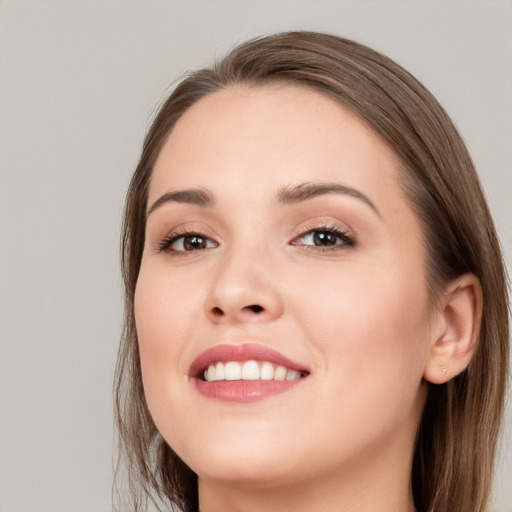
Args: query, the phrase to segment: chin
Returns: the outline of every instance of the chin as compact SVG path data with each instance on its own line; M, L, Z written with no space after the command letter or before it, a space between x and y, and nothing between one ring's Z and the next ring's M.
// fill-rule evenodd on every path
M285 479L287 474L294 472L294 467L299 466L302 462L289 455L298 452L288 443L284 444L283 440L269 439L268 435L258 436L252 431L250 436L230 435L220 438L202 438L202 442L195 442L193 447L185 447L178 453L187 465L201 478L258 485L263 486L267 483Z

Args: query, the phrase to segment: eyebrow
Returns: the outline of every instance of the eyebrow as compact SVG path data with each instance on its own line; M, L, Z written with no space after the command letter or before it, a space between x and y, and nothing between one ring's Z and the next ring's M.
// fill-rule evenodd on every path
M308 182L292 186L285 187L280 189L277 195L277 203L284 205L290 205L300 203L322 195L331 194L336 194L347 195L360 200L367 205L380 217L380 213L374 204L366 195L354 188L336 183L328 182ZM207 189L184 189L186 190L169 191L158 198L147 211L146 218L154 211L165 204L174 202L194 205L207 208L214 206L215 202L213 195Z
M331 194L338 194L350 196L362 201L373 210L380 218L380 214L374 203L364 194L357 189L336 183L330 182L309 182L293 186L285 187L280 190L277 197L279 203L287 205L299 203L322 195Z
M165 204L174 202L195 205L202 207L212 207L215 203L212 195L209 191L202 189L186 189L188 190L169 191L158 198L146 212L146 218L155 210Z

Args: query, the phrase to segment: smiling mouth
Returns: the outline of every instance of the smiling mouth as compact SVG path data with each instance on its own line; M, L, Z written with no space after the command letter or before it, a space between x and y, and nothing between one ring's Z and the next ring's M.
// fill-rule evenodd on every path
M200 374L200 379L207 382L224 381L291 381L300 379L306 377L309 373L306 371L301 371L293 369L267 361L248 360L244 362L234 361L221 362L221 361L210 363Z
M188 374L199 393L206 398L227 402L250 403L286 392L300 385L310 374L309 370L269 347L250 343L238 345L228 344L215 346L207 350L198 356L191 365Z

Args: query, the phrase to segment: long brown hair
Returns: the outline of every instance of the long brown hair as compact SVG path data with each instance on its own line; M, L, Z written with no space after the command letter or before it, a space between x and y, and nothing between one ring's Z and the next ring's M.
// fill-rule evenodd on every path
M173 126L188 108L204 96L234 84L257 86L278 82L304 85L334 98L361 118L393 148L401 161L401 180L409 201L422 224L428 256L428 282L432 298L438 295L450 280L467 272L473 272L481 281L484 300L482 325L477 349L469 368L444 385L430 386L427 402L420 426L413 462L411 487L418 512L472 511L485 512L490 490L494 457L502 415L508 363L508 310L506 278L495 228L468 151L449 117L434 97L410 74L387 57L363 45L335 36L310 32L290 32L252 40L239 46L210 68L202 69L186 76L160 108L145 139L141 157L130 185L126 202L122 239L122 271L125 289L125 323L117 364L115 390L116 415L120 444L119 461L125 461L134 510L144 510L148 498L155 503L176 504L186 512L197 511L197 477L179 458L160 436L150 416L143 392L133 302L144 242L148 184L155 161Z

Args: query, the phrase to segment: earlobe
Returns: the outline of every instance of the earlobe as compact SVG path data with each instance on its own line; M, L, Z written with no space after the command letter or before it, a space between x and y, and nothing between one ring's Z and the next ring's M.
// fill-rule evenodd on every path
M437 327L434 331L431 347L427 356L424 374L425 380L435 384L445 383L465 370L469 364L477 346L479 336L483 303L482 291L479 279L473 274L468 273L461 276L455 280L449 285L441 298L441 304L438 316L435 322Z

